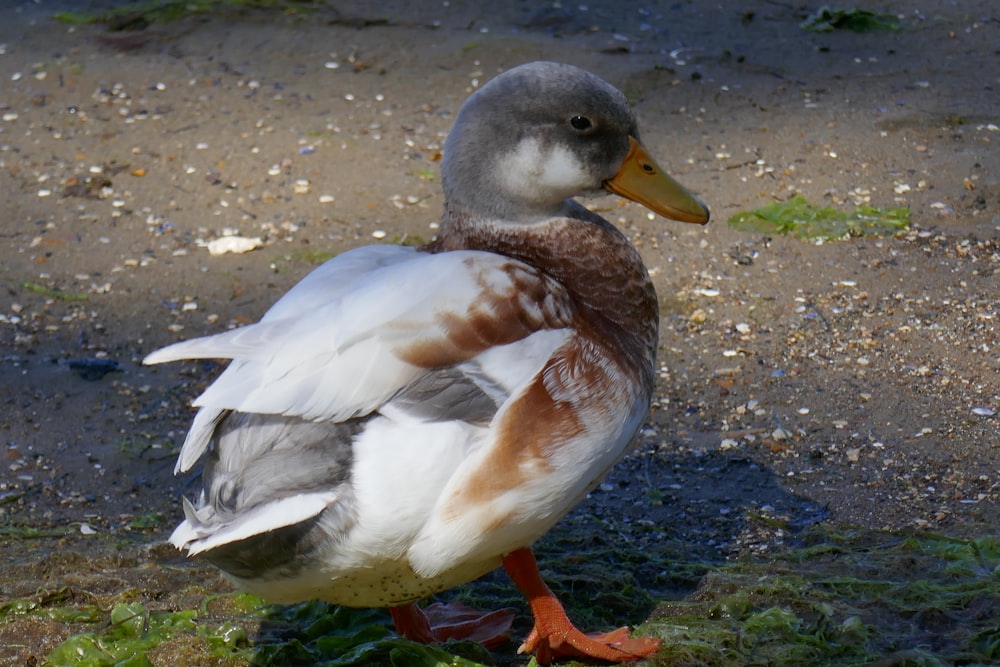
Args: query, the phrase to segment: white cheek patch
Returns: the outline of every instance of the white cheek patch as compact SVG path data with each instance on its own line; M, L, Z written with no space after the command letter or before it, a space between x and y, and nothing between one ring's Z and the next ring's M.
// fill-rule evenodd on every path
M500 156L497 168L498 179L504 190L522 199L533 201L561 201L575 194L591 190L599 185L585 167L571 151L557 144L544 151L536 138L525 138L512 150Z

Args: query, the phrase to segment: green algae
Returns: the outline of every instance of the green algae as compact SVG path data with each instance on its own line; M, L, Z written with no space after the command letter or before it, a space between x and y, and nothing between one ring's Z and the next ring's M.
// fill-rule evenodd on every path
M111 610L108 619L108 627L100 633L86 633L74 636L65 641L49 655L48 659L53 665L74 664L83 667L102 667L106 666L135 667L152 664L145 653L178 632L194 630L194 611L165 612L150 612L141 602L118 603Z
M456 649L422 645L393 637L385 623L385 614L376 610L355 610L314 602L282 607L264 604L250 595L232 594L228 596L212 596L215 606L226 597L237 607L250 605L255 611L220 621L205 610L151 611L146 605L137 602L116 604L98 630L72 635L49 654L47 660L50 665L80 665L84 667L125 667L161 664L217 664L285 666L302 665L327 665L339 667L358 665L391 665L399 667L477 667L483 663L456 654ZM257 636L252 639L243 623L253 618L259 623ZM477 646L469 644L457 650L475 653L488 660L488 654Z
M820 664L829 666L995 664L1000 655L1000 536L989 534L971 540L929 533L893 533L816 525L798 534L795 541L762 557L710 562L693 557L689 546L650 529L648 542L641 532L630 532L628 540L596 519L548 537L537 548L542 572L581 629L603 630L648 617L635 632L661 638L665 644L650 664L719 666ZM342 608L317 602L286 606L268 604L253 595L228 591L212 569L187 563L167 548L135 548L136 555L105 554L74 557L66 548L36 563L21 557L22 565L4 574L3 591L12 590L11 576L23 586L58 580L61 585L42 584L35 594L19 594L0 605L0 643L13 636L31 646L32 619L43 619L46 636L61 627L64 639L38 656L48 665L322 665L340 667L358 665L441 666L530 665L532 660L514 654L517 641L531 627L523 599L500 572L447 595L484 610L508 605L519 611L511 642L492 654L470 642L426 647L395 637L385 611Z
M63 301L85 301L89 300L89 295L82 293L75 293L65 292L59 289L54 289L29 281L23 281L21 284L22 288L34 293L51 298Z
M895 15L854 8L842 8L823 5L808 16L800 25L802 29L813 32L831 32L837 30L846 30L863 33L876 31L885 32L898 32L902 27L900 21Z
M784 552L768 562L743 561L714 570L704 578L698 591L687 599L661 604L644 630L664 638L666 645L656 664L739 665L792 664L852 665L888 664L897 665L993 664L1000 656L1000 548L1000 537L994 535L966 541L935 534L894 535L872 531L833 532L828 529L814 529L806 537L812 544Z
M275 10L287 13L307 13L323 7L327 4L321 1L303 0L149 0L100 11L72 11L60 12L54 15L54 19L71 24L104 24L115 30L140 28L146 24L170 22L194 14L213 14L226 11L243 10Z
M771 203L755 210L737 213L728 219L729 226L740 231L773 235L788 235L805 240L818 241L827 241L860 236L889 236L908 230L910 223L910 212L908 208L893 208L885 209L868 206L859 206L849 211L841 211L833 207L818 207L799 195L785 201Z
M70 532L70 529L64 527L60 528L26 525L22 523L5 523L0 525L0 538L7 540L30 540L53 537L61 537Z
M307 249L298 251L286 257L287 261L303 263L314 266L318 266L333 258L336 254L328 251Z

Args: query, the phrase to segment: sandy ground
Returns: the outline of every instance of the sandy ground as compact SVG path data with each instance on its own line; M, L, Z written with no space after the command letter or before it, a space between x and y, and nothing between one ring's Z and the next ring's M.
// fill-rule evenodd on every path
M1000 24L990 1L928 1L919 12L891 2L869 2L867 8L902 13L900 33L805 32L798 26L811 6L759 0L738 3L646 2L620 9L611 1L542 9L526 3L422 2L338 2L316 14L232 13L112 32L102 26L70 26L48 20L59 2L7 2L0 9L0 181L5 206L0 221L0 411L5 459L0 474L0 524L44 528L80 527L71 548L85 551L89 533L124 535L151 521L163 538L180 515L173 459L192 414L186 403L215 376L213 363L142 368L142 356L163 344L251 322L320 260L360 244L429 240L442 203L437 176L440 145L461 102L477 85L504 69L535 58L567 61L597 72L624 90L639 113L644 141L669 171L710 205L715 221L703 229L671 223L609 197L589 202L634 239L654 276L662 304L661 373L656 402L638 449L579 511L658 529L713 557L760 552L788 535L747 526L747 512L777 517L793 526L817 522L974 535L1000 526L1000 344L998 339L1000 251ZM859 238L822 244L736 232L724 222L732 215L798 193L820 204L911 208L912 230L896 238ZM262 247L245 254L211 255L205 244L229 233L259 239ZM31 559L66 544L41 542L16 557Z

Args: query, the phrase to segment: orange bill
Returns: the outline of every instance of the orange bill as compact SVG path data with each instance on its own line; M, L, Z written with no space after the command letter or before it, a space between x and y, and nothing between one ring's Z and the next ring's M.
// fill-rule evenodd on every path
M637 140L630 137L630 149L617 174L602 185L610 192L639 203L662 216L679 221L703 224L709 222L709 211L702 203L659 167Z

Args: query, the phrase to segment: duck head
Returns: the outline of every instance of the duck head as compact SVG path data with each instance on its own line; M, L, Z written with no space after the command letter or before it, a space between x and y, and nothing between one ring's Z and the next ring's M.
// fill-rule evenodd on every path
M599 77L573 66L549 62L533 62L503 72L472 94L460 110L444 147L442 178L446 204L445 218L456 215L472 219L529 222L566 214L572 197L606 191L631 199L668 218L701 224L709 221L708 209L660 168L639 142L636 119L623 94Z

